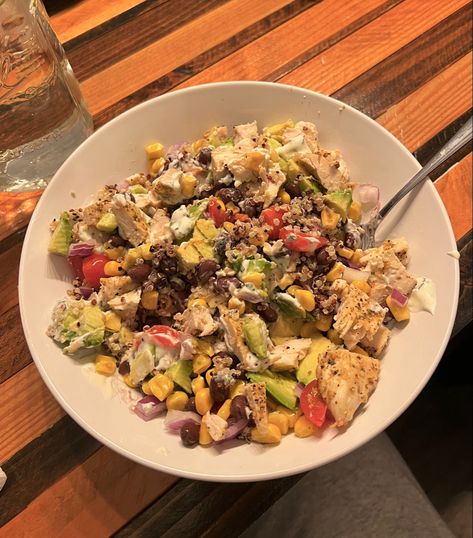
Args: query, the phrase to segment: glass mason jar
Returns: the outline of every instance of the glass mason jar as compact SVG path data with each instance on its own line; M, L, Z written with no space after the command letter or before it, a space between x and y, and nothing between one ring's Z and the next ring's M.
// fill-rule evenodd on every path
M0 190L13 193L44 188L59 167L76 147L93 132L93 123L80 91L79 85L62 48L48 21L48 17L40 0L0 0Z

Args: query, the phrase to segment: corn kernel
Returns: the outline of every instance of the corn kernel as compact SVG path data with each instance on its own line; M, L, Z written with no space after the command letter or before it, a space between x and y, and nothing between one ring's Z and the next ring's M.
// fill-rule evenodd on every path
M195 406L198 413L203 416L211 409L214 403L213 399L210 392L210 388L201 388L196 392L195 397Z
M277 407L277 411L287 416L288 420L288 427L290 428L294 428L294 426L297 420L301 415L302 413L300 409L298 408L294 410L291 410L281 405Z
M256 173L264 160L264 155L261 153L256 151L252 151L247 154L245 161L245 168L246 168Z
M135 337L135 333L128 328L129 327L123 326L120 328L119 335L119 342L121 345L130 344L132 343Z
M364 251L360 249L356 249L354 252L354 254L352 256L351 261L356 264L359 264L361 257L363 257L364 253Z
M227 202L226 206L226 210L227 210L233 213L238 213L240 212L240 208L236 206L233 202L229 201L231 202Z
M145 243L139 247L141 256L143 259L149 261L153 259L154 255L154 253L150 250L152 249L152 245L148 243Z
M184 174L180 180L181 191L183 195L187 198L193 197L197 181L197 180L193 175L189 174Z
M120 276L124 274L124 270L122 264L112 260L112 261L107 262L104 266L104 272L106 276Z
M155 175L156 175L160 172L163 167L165 163L165 159L163 158L159 158L157 159L149 162L148 170L150 174Z
M190 308L197 306L208 307L208 304L206 300L202 298L194 298L189 301L187 306Z
M186 406L189 399L186 393L182 391L176 391L169 395L166 400L166 406L168 410L172 409L182 411L184 411Z
M282 123L269 126L264 129L264 133L268 136L273 137L275 137L282 134L283 133L285 129L294 127L294 122L290 119Z
M207 142L205 139L198 139L192 143L192 149L195 154L196 154L204 147Z
M265 278L265 277L264 273L251 272L249 273L248 273L242 277L242 281L245 283L251 283L255 285L255 287L260 288L262 285Z
M156 310L158 302L159 294L156 290L153 290L148 292L144 292L141 297L141 303L144 309L149 310Z
M205 374L205 380L208 386L210 384L211 379L215 373L215 368L210 368Z
M301 286L296 285L292 285L287 288L286 292L295 297L295 292L303 289Z
M165 153L164 146L160 143L154 143L149 145L145 147L146 154L148 159L152 160L164 157Z
M97 354L95 358L95 368L96 372L105 375L111 375L115 373L116 367L116 361L114 357L105 355Z
M205 388L205 381L203 377L199 375L191 380L191 387L194 394L196 394L200 389Z
M242 380L238 380L231 386L230 393L230 397L232 400L235 396L244 394L245 390L245 384Z
M231 297L228 302L228 308L237 310L240 314L244 314L245 310L245 302L235 297Z
M294 296L300 304L305 310L309 312L315 309L316 304L314 295L310 290L297 290L294 292Z
M409 309L407 305L403 307L397 305L393 300L391 295L386 298L386 303L395 319L399 322L402 321L406 321L410 319L410 313Z
M279 280L278 285L281 289L285 289L293 283L294 279L294 277L288 274L286 274Z
M131 248L133 249L129 249L126 255L123 263L122 266L127 270L136 264L137 260L141 257L141 253L139 249L137 248Z
M212 361L208 355L203 353L199 353L193 357L192 364L193 372L199 375L205 372L212 365Z
M311 322L306 322L302 327L300 332L300 336L304 338L311 338L318 334L319 334L319 330L317 327L316 321L309 321Z
M214 354L214 349L212 345L208 342L204 340L196 338L193 338L192 342L192 346L195 353L203 353L213 357Z
M268 423L267 431L264 433L260 432L257 428L251 428L251 438L253 441L265 444L276 444L280 442L282 435L280 429L274 424Z
M279 193L279 197L282 203L287 204L288 204L291 202L291 198L289 194L284 190L281 190Z
M277 163L279 162L280 158L275 148L271 148L270 151L270 158L272 162Z
M128 386L131 388L137 388L138 385L131 382L129 374L127 374L123 376L123 380L127 386Z
M359 346L357 344L351 351L354 353L361 354L359 355L369 356L369 353Z
M352 282L352 286L353 285L362 291L369 295L371 291L371 286L366 281L357 279Z
M226 221L223 223L223 227L228 233L232 233L235 227L235 225L231 222Z
M202 422L200 427L199 438L199 444L204 446L212 444L213 440L211 436L206 425Z
M219 409L217 413L218 416L225 420L228 420L230 413L231 403L231 399L227 399L222 405Z
M333 317L332 315L328 315L320 314L319 318L313 323L315 323L315 327L320 331L321 331L325 332L329 330L331 326L333 321Z
M105 313L105 328L110 331L114 332L118 332L120 330L121 326L121 320L119 316L114 312L109 311Z
M326 276L326 280L330 282L332 282L342 277L345 267L342 263L338 262L336 262L332 268Z
M336 330L332 328L327 331L327 336L330 340L330 341L336 345L342 345L343 343L343 341Z
M142 384L141 389L144 394L148 395L152 395L152 394L151 390L149 386L149 382L148 381L144 381Z
M263 246L266 241L267 241L269 236L266 232L262 231L251 231L248 239L249 243L255 246Z
M126 250L122 247L118 247L114 248L104 249L104 254L111 260L116 260L124 255L125 251Z
M352 202L349 209L348 208L347 216L356 223L358 223L361 219L362 212L362 208L360 203L356 201L352 201Z
M277 411L268 414L268 422L277 426L279 429L282 435L286 435L288 433L289 425L288 417L284 414Z
M294 432L297 437L308 437L312 435L317 432L317 427L311 422L303 415L296 420L294 427Z
M164 374L158 373L148 382L151 391L153 395L161 401L164 401L172 392L174 388L174 384L172 380Z
M328 230L334 230L337 226L337 225L340 220L341 216L327 206L322 209L321 216L321 222L323 227Z
M354 251L353 250L346 247L340 247L336 249L337 254L347 259L351 259L354 253Z

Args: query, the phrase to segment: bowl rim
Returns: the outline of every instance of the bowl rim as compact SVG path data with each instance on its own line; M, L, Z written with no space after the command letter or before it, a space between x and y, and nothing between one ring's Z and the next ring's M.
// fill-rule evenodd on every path
M459 262L455 259L454 270L454 284L455 294L449 322L436 356L410 396L398 410L384 419L383 426L377 426L365 431L358 441L346 448L342 448L326 456L315 466L311 463L304 463L288 469L262 473L215 475L206 473L183 470L141 457L112 441L90 426L75 409L68 404L47 374L39 353L31 336L26 321L26 302L23 290L27 273L25 258L36 216L39 215L46 200L45 194L52 190L67 163L78 154L86 150L98 133L104 133L118 122L142 109L153 106L157 101L163 102L178 95L189 95L200 92L204 92L208 89L234 86L267 88L282 87L293 92L312 95L319 99L330 101L333 105L342 106L361 118L370 122L377 128L382 130L395 145L408 156L417 170L422 167L412 154L398 139L383 126L367 115L342 101L315 91L295 86L272 82L235 80L237 81L213 82L171 91L145 101L123 112L99 128L77 147L56 172L40 198L31 217L23 242L19 268L18 286L20 315L25 338L36 367L46 385L56 400L68 415L88 433L104 445L133 461L153 469L180 477L197 480L223 482L253 482L290 476L309 471L332 462L352 452L368 442L387 428L409 407L426 385L440 362L450 338L457 312L460 286ZM430 179L426 181L436 200L447 228L450 241L456 246L456 241L447 211L437 190Z

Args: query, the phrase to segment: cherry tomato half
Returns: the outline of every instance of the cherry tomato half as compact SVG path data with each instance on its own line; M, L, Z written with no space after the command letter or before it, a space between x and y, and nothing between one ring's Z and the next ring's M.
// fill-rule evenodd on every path
M81 256L68 256L67 258L68 262L72 268L74 273L74 276L81 279L82 280L84 279L83 268L83 259L85 259Z
M173 328L163 325L155 325L144 331L151 337L155 344L168 348L176 348L180 346L181 342L181 333Z
M306 233L298 231L295 231L288 227L282 228L279 233L279 238L282 239L286 247L291 250L299 252L312 253L328 244L328 240L315 232L310 232Z
M214 222L217 227L221 227L227 219L227 214L224 203L220 200L216 198L211 198L208 205L208 212L210 217Z
M263 210L261 213L261 215L265 223L272 228L269 233L269 239L274 240L278 240L280 231L283 226L283 222L282 218L287 211L281 208L273 206Z
M318 427L320 427L325 423L327 412L327 406L320 396L317 380L312 380L303 390L300 397L300 405L305 417Z
M94 254L83 259L82 268L83 273L85 281L92 287L96 289L96 290L100 288L100 279L106 276L104 270L104 265L111 260L108 257L102 254Z

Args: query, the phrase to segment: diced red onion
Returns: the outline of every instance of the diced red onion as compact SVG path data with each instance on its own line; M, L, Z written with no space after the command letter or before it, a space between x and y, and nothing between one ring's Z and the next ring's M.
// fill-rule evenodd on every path
M82 286L84 287L80 287L79 290L84 299L88 299L93 292L95 291L94 288L88 287Z
M130 185L128 181L126 180L122 180L124 181L119 182L116 186L119 191L126 191Z
M398 290L397 289L393 289L391 293L391 297L394 303L395 302L401 308L405 307L408 301L408 297Z
M367 281L370 275L370 273L366 271L363 271L349 267L345 267L343 274L343 279L350 283L356 280L358 280Z
M154 418L164 411L165 411L166 407L165 402L162 402L152 395L148 395L143 398L137 402L133 410L139 417L146 421L148 421Z
M300 398L301 394L305 387L305 385L301 383L298 383L294 388L294 393L297 398Z
M191 422L198 424L202 423L200 415L190 411L169 410L166 416L164 423L165 426L169 431L176 432L180 431L181 427Z
M237 437L246 427L248 423L248 421L245 417L235 422L229 422L228 428L226 429L224 438L221 442L233 439Z
M75 243L70 246L68 255L73 256L86 257L91 255L94 251L94 243L81 242L83 243Z
M361 224L365 224L374 218L378 213L380 206L380 194L379 189L376 185L368 184L358 184L353 188L352 195L354 201L358 202L361 206L362 211Z

